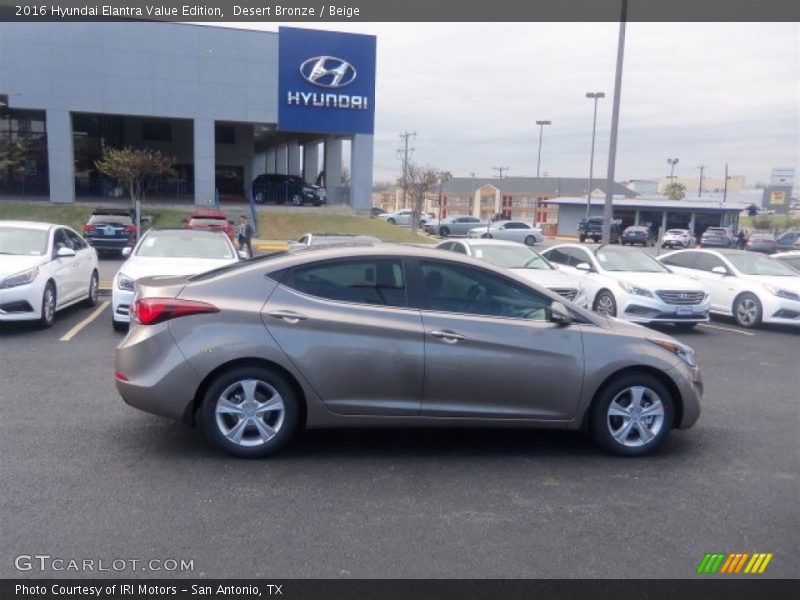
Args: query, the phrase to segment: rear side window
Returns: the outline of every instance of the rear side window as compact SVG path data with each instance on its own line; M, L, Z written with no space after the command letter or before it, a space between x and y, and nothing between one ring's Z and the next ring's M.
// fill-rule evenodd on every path
M67 236L66 230L62 229L58 229L55 234L54 239L54 251L57 252L61 248L75 249Z
M290 269L283 281L283 285L302 293L330 300L384 306L407 307L407 300L403 268L400 259L360 259L325 261Z
M84 249L87 247L87 244L75 233L70 230L64 230L71 243L73 247L76 251Z

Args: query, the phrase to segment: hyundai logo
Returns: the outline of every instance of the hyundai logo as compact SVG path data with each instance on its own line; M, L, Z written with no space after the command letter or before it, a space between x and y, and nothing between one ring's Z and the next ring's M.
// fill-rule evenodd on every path
M300 69L301 74L308 82L322 87L331 88L338 88L343 87L353 82L356 77L356 69L349 63L339 58L331 56L318 56L307 60L301 64Z

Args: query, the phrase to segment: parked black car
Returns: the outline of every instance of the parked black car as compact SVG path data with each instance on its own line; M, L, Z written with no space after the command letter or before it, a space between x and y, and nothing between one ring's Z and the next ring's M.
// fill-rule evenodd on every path
M602 238L603 225L604 219L601 217L592 217L588 219L582 219L578 226L579 239L582 244L587 239L592 239L595 243L599 243ZM619 243L623 227L621 221L617 220L611 221L610 239L610 243L614 244Z
M655 240L652 231L649 227L641 226L632 226L625 229L621 237L620 243L623 245L629 244L632 246L640 243L643 246L652 246L655 244Z
M118 208L97 208L92 213L84 227L84 239L92 246L97 249L98 253L111 252L122 253L123 248L135 246L136 241L136 228L134 222L134 216L130 209Z
M728 228L722 227L708 227L703 233L700 240L700 247L706 247L727 248L736 246L736 240L732 233Z
M324 188L305 182L302 177L294 175L272 174L263 174L256 177L252 183L252 190L253 198L256 203L285 204L290 203L296 206L307 204L318 206L325 203L326 193Z

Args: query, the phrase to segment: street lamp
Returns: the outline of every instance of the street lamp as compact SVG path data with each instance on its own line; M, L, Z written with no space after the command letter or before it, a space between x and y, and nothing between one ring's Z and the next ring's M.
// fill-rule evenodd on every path
M590 207L593 179L593 167L595 144L596 128L597 110L598 100L605 97L604 92L586 92L586 98L594 99L594 111L592 135L590 165L586 211L585 217L588 220L590 212Z
M668 158L667 161L671 168L670 177L669 175L670 180L670 184L674 182L674 174L675 166L679 163L679 159L677 158Z
M536 123L540 128L539 143L538 149L537 168L536 175L539 179L541 158L542 142L543 128L546 125L550 125L553 123L548 120L537 120Z

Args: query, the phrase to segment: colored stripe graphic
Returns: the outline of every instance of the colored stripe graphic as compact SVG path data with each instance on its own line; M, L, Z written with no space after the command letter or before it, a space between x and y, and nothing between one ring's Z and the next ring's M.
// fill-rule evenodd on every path
M760 574L764 572L774 555L773 553L706 553L695 571L699 574L737 574L742 572L748 574Z
M707 553L704 557L697 569L697 573L711 574L716 573L726 556L726 553L712 553L714 554Z

